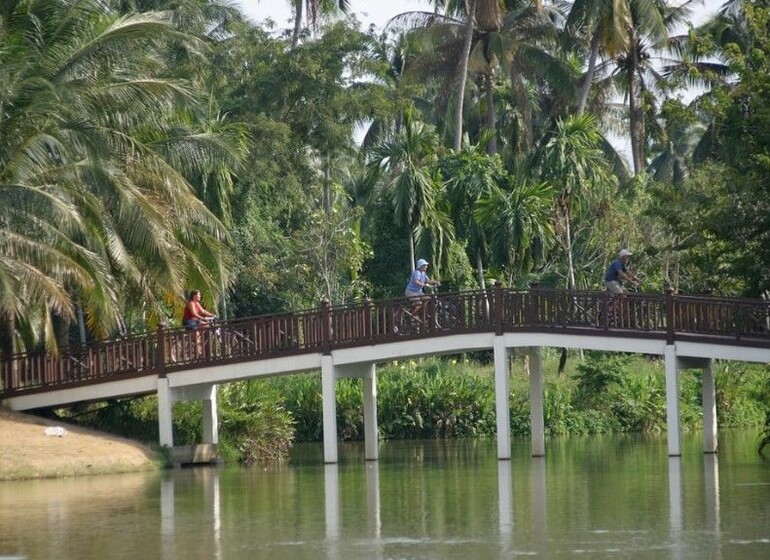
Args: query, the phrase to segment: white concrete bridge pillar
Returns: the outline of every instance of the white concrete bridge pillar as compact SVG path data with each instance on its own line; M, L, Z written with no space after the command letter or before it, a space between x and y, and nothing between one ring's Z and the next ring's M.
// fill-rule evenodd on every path
M702 378L702 395L703 417L704 441L704 453L716 453L718 448L717 435L717 419L715 379L713 369L713 360L708 360L702 368L703 373Z
M367 370L363 377L363 413L365 444L365 460L378 460L379 440L377 414L377 395L376 368L375 363L365 366Z
M167 378L159 378L157 386L158 415L159 429L159 442L161 446L173 448L173 432L172 403L171 392Z
M217 396L217 385L213 385L205 391L209 394L203 396L202 401L202 443L207 444L218 444L218 419Z
M511 459L511 453L509 390L509 352L505 345L504 336L495 336L494 343L495 400L496 410L497 445L498 459Z
M531 453L533 457L545 456L544 425L544 405L541 347L529 347L527 353L529 358L530 378L530 411L531 433Z
M676 355L676 349L675 345L666 345L664 352L665 373L666 381L666 399L667 421L667 444L669 456L681 456L680 437L679 387L679 362Z
M321 360L323 424L323 435L324 457L325 463L337 463L338 459L337 424L336 421L336 396L335 392L336 376L332 356L328 355L324 355Z

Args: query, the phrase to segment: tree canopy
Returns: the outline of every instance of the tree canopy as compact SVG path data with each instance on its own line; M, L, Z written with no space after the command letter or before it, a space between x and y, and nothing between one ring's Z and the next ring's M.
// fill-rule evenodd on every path
M600 288L603 268L621 246L631 246L652 290L671 285L690 294L706 291L758 297L770 290L770 41L768 0L730 2L707 23L672 37L673 24L686 22L692 3L653 1L562 2L510 1L437 2L435 12L397 17L383 33L361 30L347 2L291 2L298 23L292 36L280 36L245 19L233 6L208 0L128 2L6 0L0 13L0 184L6 203L0 206L0 349L3 353L50 348L130 331L177 325L186 291L201 288L207 306L228 317L312 307L325 297L335 304L401 293L412 265L421 256L436 264L431 272L456 287L485 286L491 278L522 287L533 281L555 286ZM631 146L628 165L620 139Z

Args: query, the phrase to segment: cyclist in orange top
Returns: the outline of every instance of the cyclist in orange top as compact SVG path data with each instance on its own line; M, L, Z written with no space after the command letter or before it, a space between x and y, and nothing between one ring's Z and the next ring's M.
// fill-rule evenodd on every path
M200 303L201 295L199 290L192 290L190 293L189 298L184 308L183 323L184 328L188 330L197 330L201 322L206 322L215 317L215 315L204 309Z

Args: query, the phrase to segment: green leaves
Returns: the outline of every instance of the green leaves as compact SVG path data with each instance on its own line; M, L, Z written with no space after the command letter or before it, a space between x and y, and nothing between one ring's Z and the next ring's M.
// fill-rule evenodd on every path
M203 133L205 115L197 111L197 94L190 80L172 79L171 48L200 49L200 40L175 29L171 13L111 14L100 1L16 3L0 27L0 65L5 84L0 94L0 190L8 194L9 204L0 209L0 275L6 276L0 299L0 320L11 326L23 317L52 315L71 322L79 306L93 335L102 337L112 333L134 305L142 308L150 325L155 324L166 303L182 296L194 268L209 267L199 287L216 294L226 279L222 272L226 260L222 256L226 234L221 222L196 197L200 184L219 193L208 200L226 221L231 173L240 157L227 136ZM42 328L32 339L25 337L25 344L45 341L51 347L50 321L24 321ZM138 304L125 297L129 292L138 295Z

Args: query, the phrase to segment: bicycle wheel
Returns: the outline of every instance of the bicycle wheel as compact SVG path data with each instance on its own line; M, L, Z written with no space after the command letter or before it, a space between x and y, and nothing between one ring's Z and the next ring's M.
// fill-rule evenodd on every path
M438 301L436 307L436 317L435 315L437 329L453 329L459 325L459 318L455 304L448 302L442 302Z
M400 308L394 312L394 323L393 330L394 334L406 336L419 332L419 328L418 319L406 308Z

